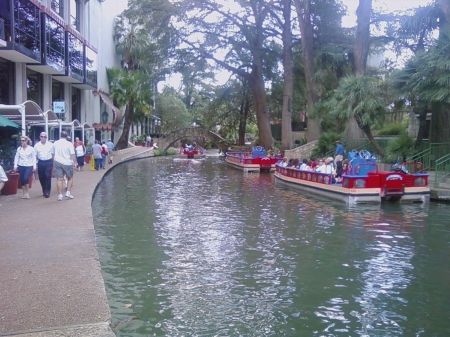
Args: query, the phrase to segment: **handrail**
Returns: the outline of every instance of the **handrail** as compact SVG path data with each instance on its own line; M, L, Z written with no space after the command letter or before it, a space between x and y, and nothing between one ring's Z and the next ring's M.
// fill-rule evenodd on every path
M434 187L438 187L439 186L439 182L450 175L450 153L436 160L435 165L435 174Z

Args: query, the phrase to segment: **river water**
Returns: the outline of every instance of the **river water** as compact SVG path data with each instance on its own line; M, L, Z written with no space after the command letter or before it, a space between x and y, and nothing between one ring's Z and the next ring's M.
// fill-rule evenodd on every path
M139 160L120 165L107 175L95 193L93 201L94 220L101 265L112 316L112 328L118 336L450 336L450 205L433 203L426 205L404 205L390 204L350 207L342 203L318 198L275 186L273 174L247 174L227 166L221 157L209 157L203 160L186 160L170 157Z

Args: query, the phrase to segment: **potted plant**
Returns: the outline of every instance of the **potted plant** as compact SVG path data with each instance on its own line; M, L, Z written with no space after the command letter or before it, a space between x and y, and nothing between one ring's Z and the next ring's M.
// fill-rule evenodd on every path
M146 135L143 134L139 136L138 143L139 143L144 147L146 147Z
M133 133L130 138L131 142L135 144L133 145L137 145L137 140L138 136L137 135Z
M10 140L8 139L0 139L0 164L4 170L8 179L3 188L1 192L4 195L8 195L17 194L19 179L19 173L12 172L14 164L14 159L16 151L16 145L18 135L13 135Z
M89 164L91 158L92 152L92 144L88 144L86 146L86 150L85 157L84 159L86 164Z

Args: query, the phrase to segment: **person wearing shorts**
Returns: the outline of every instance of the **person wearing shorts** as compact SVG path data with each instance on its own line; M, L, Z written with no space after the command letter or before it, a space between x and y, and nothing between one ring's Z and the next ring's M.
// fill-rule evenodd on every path
M75 154L75 150L73 144L67 140L68 135L66 131L62 131L59 140L55 141L54 146L54 175L57 180L58 201L63 201L63 195L64 187L63 182L65 175L67 179L67 187L65 197L69 199L73 199L74 197L71 193L71 189L73 182L74 168L77 167Z

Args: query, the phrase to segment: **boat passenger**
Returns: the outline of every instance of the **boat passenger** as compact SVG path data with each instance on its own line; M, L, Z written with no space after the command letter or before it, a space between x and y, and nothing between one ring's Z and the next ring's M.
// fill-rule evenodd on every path
M309 164L309 165L314 172L315 170L316 169L318 165L315 159L316 158L311 158Z
M302 163L299 168L301 170L305 170L305 168L308 164L308 160L307 159L303 159Z
M335 173L334 166L330 161L329 158L326 158L321 166L319 166L316 170L316 172L328 174L333 174Z
M288 163L288 158L284 157L282 161L277 164L278 166L283 167L287 167Z
M320 159L316 162L316 166L314 167L314 171L317 171L319 168L320 167L323 165L324 165L324 160L322 159Z

